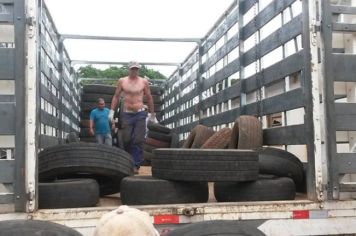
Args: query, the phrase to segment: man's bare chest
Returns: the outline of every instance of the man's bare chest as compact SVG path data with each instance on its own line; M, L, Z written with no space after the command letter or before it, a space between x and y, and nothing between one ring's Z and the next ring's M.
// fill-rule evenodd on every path
M144 89L144 85L138 81L132 82L125 81L123 84L123 91L128 94L138 94L142 93Z

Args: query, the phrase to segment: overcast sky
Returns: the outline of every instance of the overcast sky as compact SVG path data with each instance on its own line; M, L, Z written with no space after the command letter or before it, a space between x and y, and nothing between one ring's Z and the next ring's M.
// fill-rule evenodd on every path
M106 36L139 37L191 37L202 38L234 0L103 0L99 1L89 0L45 0L57 27L60 33L67 34L101 35ZM193 43L167 43L145 42L108 41L86 40L66 40L65 45L72 60L118 61L125 61L136 60L144 62L182 62L197 44ZM149 66L168 76L177 68L174 67L165 67Z

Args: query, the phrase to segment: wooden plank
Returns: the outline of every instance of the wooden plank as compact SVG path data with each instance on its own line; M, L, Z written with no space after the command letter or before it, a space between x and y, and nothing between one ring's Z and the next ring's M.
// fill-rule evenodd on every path
M0 183L3 184L9 184L14 182L15 166L15 161L13 160L0 160Z
M338 170L340 174L345 174L356 173L356 153L339 153L335 156L337 156L338 164Z
M214 33L209 36L202 47L202 55L204 55L223 35L233 26L238 22L239 16L239 10L237 7L232 13L228 15L224 23L219 26L214 32Z
M242 14L244 14L248 12L254 5L254 4L258 2L258 0L243 0L245 1L240 1L240 5L239 6L241 13Z
M39 143L40 148L46 148L52 146L58 145L59 143L59 139L56 137L45 135L40 135L40 145Z
M342 192L356 192L356 184L354 183L340 183L339 188L341 193Z
M59 102L58 98L53 95L51 91L50 91L42 84L41 83L40 91L41 97L43 97L46 101L50 103L57 108L59 107Z
M238 82L232 86L220 91L217 93L201 102L201 109L203 110L215 105L219 104L223 102L227 102L228 100L236 98L240 96L241 86L241 81Z
M332 54L331 58L332 62L332 68L334 76L333 77L335 81L350 82L356 82L356 55L352 54Z
M348 32L352 33L356 32L356 24L340 23L332 23L332 27L334 31L341 32Z
M16 108L15 103L1 103L0 108L0 115L1 119L0 126L0 135L14 135L16 132L16 118L15 120L16 114Z
M201 124L211 127L216 125L227 124L235 121L240 115L240 108L236 108L234 109L217 114L216 115L204 118L201 120Z
M343 5L331 5L330 9L332 13L341 14L349 14L356 15L356 7L354 7Z
M43 123L47 125L49 125L58 129L58 127L59 119L42 110L41 109L40 115L40 119L41 123Z
M209 70L211 66L215 65L215 64L233 50L239 45L239 37L238 33L234 36L216 52L215 51L214 55L210 56L206 62L202 65L202 69L201 69L203 73Z
M302 31L302 15L300 14L289 22L284 25L266 38L262 40L259 44L252 48L242 55L242 66L246 66L268 54L270 52L284 44L300 35Z
M286 126L282 127L265 129L263 132L263 144L266 145L295 145L306 144L306 139L305 126L303 125L295 125L291 126Z
M199 95L199 92L197 87L190 92L186 94L179 99L180 100L172 104L166 108L165 109L166 111L176 109L176 108Z
M280 13L294 2L297 0L284 0L282 1L274 1L272 2L259 13L255 18L248 23L243 27L241 32L241 36L240 36L242 40L246 40L247 39L257 31L257 30L261 28Z
M190 132L195 126L199 124L199 121L196 121L182 126L180 126L174 129L174 131L178 134L184 133L186 132Z
M0 204L9 204L14 203L14 194L12 193L0 193Z
M337 131L356 131L356 103L335 103L335 126Z
M283 79L287 76L302 70L303 66L303 50L292 55L273 65L263 70L257 74L250 77L246 79L242 80L243 86L246 93L254 91L260 88L257 80L260 79L260 85L265 86L275 82L281 79Z
M11 48L0 48L0 80L13 80L14 78L14 65L15 57L14 59L15 53L15 49Z

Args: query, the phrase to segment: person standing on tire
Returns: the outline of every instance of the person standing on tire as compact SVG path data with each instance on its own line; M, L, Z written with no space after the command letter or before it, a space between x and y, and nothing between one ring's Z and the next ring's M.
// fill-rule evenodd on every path
M105 102L103 98L99 98L97 101L97 108L93 109L90 114L90 124L89 131L91 135L95 135L97 143L112 146L112 139L110 125L110 121L113 125L115 123L111 120L109 120L109 115L110 111L109 109L105 107Z
M116 91L111 103L111 108L109 116L109 120L113 120L114 113L120 98L121 93L124 92L124 109L122 113L123 138L125 150L132 155L135 163L135 172L137 173L141 165L143 153L143 144L145 140L146 130L146 121L147 113L144 109L143 97L146 96L148 104L148 118L153 121L156 121L153 99L151 93L148 80L143 78L139 77L139 72L140 66L138 62L133 61L128 64L129 73L127 77L120 78L118 81Z

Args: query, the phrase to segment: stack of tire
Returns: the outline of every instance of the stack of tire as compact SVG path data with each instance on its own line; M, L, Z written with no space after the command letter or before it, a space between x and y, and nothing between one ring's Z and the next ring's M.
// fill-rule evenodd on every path
M81 129L80 134L80 141L86 142L95 143L95 138L89 134L89 121L90 111L97 107L97 98L103 98L106 103L106 107L110 109L111 101L115 92L116 86L100 85L93 84L91 85L87 85L83 86L82 90L81 101L80 108L81 106L81 120L80 125Z
M95 143L95 138L89 134L89 118L91 110L97 107L97 98L103 98L106 103L106 107L110 109L112 99L115 93L116 88L115 86L101 85L93 84L91 85L87 85L83 86L81 100L81 118L80 127L81 125L80 137L81 141ZM158 120L160 120L162 116L162 106L163 102L161 96L163 91L161 87L155 86L150 86L151 92L153 98L156 115ZM147 105L147 99L148 98L144 97L144 104Z
M153 152L155 149L162 148L174 148L178 146L178 136L170 129L162 125L149 121L147 127L148 130L147 135L144 146L144 165L149 166L151 165L151 161L153 157Z
M64 208L87 207L95 206L98 202L100 196L115 194L120 191L120 183L123 178L134 174L133 170L134 164L130 155L121 149L104 145L89 143L76 142L76 143L63 144L47 148L39 153L39 163L38 167L39 175L39 208Z

